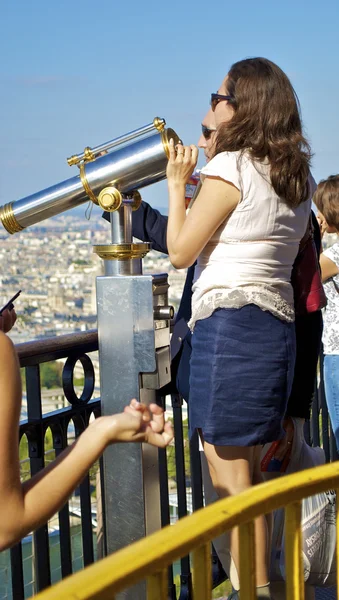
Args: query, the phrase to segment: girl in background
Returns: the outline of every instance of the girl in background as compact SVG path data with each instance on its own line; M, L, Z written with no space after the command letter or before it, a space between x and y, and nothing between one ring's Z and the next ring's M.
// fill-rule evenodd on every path
M322 252L320 258L320 263L324 288L327 299L327 305L323 312L324 327L323 332L324 362L324 381L326 400L338 451L339 451L339 240ZM326 232L339 234L339 175L334 175L320 182L314 195L313 200L318 209L318 219L322 234Z

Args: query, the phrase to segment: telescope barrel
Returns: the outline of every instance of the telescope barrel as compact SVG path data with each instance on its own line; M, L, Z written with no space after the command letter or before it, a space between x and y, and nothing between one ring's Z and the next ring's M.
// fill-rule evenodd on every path
M75 155L66 160L71 167L74 164L78 164L80 161L85 159L87 154L94 157L115 147L119 145L124 144L138 137L143 136L155 130L162 131L165 126L165 120L157 117L153 122L145 126L133 131L118 137L110 141L104 143L92 149L90 148L83 152L78 155Z
M85 203L90 198L93 202L98 203L97 196L106 186L115 186L121 194L129 194L136 190L160 181L165 178L169 152L169 139L173 138L176 144L179 139L176 133L170 128L162 131L156 130L145 138L137 139L129 144L116 149L87 163L82 162L80 166L80 173L76 176L35 194L0 207L0 220L9 233L14 233L43 220Z

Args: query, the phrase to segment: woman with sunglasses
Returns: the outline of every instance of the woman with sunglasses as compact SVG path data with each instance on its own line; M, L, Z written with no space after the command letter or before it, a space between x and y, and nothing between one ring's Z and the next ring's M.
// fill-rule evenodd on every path
M190 267L196 259L190 325L192 336L189 415L191 432L199 430L214 486L220 498L237 494L261 480L260 451L262 445L284 437L282 423L293 378L295 355L294 308L292 287L290 282L292 267L310 215L312 190L310 170L310 148L303 135L297 97L286 75L274 64L266 59L256 58L234 63L216 95L212 93L211 102L217 128L213 159L202 170L203 186L188 215L184 210L185 184L196 165L198 150L193 146L175 148L171 140L168 169L169 207L167 241L170 259L176 268ZM256 561L257 599L271 598L268 577L269 542L265 517L256 521ZM231 552L237 569L239 565L238 535L235 530L231 536Z

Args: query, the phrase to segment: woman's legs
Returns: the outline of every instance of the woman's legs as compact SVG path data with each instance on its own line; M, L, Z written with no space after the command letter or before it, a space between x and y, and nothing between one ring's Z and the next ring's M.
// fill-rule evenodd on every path
M215 446L205 441L204 446L205 455L207 459L213 484L218 496L222 498L238 494L252 486L256 459L256 447L220 446ZM269 580L268 569L268 531L265 516L260 516L255 522L256 577L256 586L266 586ZM236 528L231 532L230 539L230 546L231 554L238 572L239 572L239 549L238 532Z
M331 422L336 441L337 450L339 451L339 354L335 355L324 355L324 381L326 400L329 412Z

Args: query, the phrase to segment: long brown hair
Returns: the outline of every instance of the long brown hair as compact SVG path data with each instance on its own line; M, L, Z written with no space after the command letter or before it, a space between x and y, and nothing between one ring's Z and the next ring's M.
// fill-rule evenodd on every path
M339 231L339 174L330 176L325 180L320 181L313 197L313 201L324 217L328 225Z
M282 70L272 62L264 58L251 58L234 63L228 74L227 85L227 94L234 98L231 102L235 112L231 120L218 128L215 149L215 154L225 151L237 151L248 152L251 158L258 161L268 160L270 167L270 175L271 183L277 195L283 199L290 207L296 207L309 197L308 180L311 156L310 146L303 135L298 98L288 78Z

